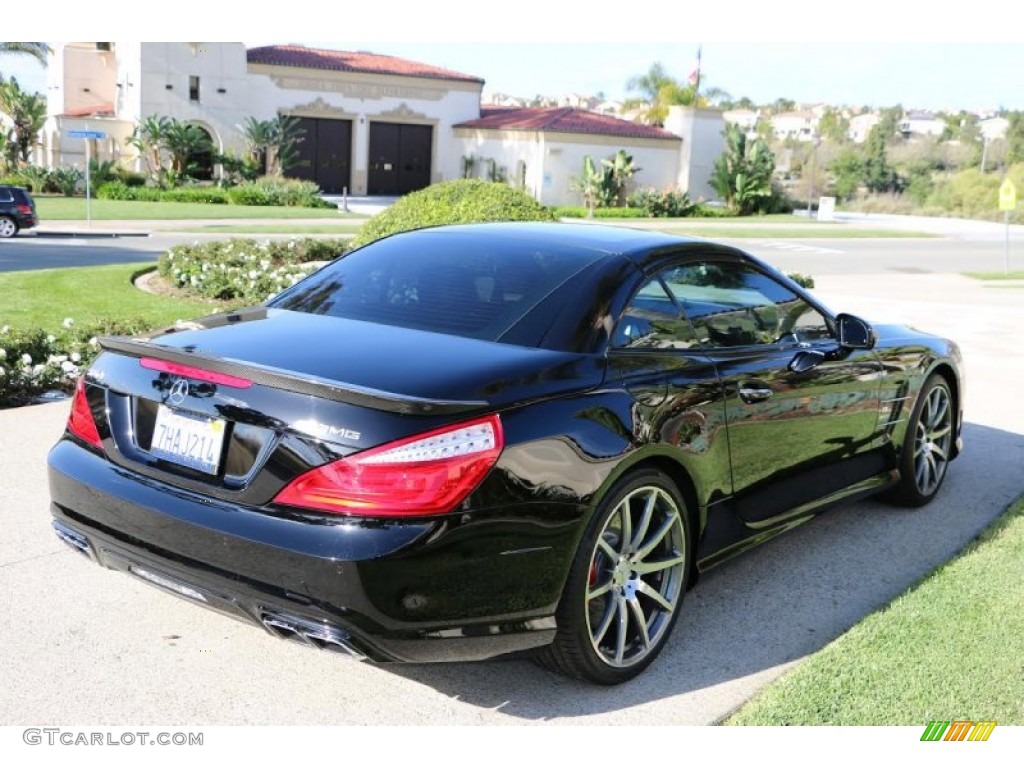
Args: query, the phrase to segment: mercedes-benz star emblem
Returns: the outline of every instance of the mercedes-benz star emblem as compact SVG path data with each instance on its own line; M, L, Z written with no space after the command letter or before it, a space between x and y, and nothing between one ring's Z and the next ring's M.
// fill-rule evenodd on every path
M171 404L176 405L182 404L189 393L189 384L187 380L183 378L176 378L173 382L168 393L168 399Z

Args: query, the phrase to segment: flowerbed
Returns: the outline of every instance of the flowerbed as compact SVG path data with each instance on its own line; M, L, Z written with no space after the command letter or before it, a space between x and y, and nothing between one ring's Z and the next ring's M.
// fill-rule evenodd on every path
M333 260L347 249L347 241L306 238L286 240L266 240L236 239L176 246L161 255L158 265L159 273L175 286L204 297L223 300L237 300L244 303L260 303L305 277L326 261Z
M98 336L121 335L138 333L148 329L149 324L141 319L96 325L80 328L75 325L72 318L66 318L60 331L54 332L38 329L26 331L5 326L0 327L0 408L19 406L29 404L42 393L51 390L71 392L77 378L99 353Z

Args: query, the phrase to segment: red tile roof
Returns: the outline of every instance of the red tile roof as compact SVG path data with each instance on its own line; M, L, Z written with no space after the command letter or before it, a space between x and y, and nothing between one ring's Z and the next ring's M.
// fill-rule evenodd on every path
M639 124L609 115L571 107L516 107L482 106L480 118L458 124L457 128L533 131L602 135L630 138L677 139L677 135L658 127Z
M64 112L62 116L73 117L102 116L114 116L114 106L112 102L106 102L99 104L69 109Z
M355 72L482 83L483 79L434 66L396 57L365 52L352 52L324 49L316 49L290 45L274 45L248 49L247 54L248 63L275 65L313 69Z

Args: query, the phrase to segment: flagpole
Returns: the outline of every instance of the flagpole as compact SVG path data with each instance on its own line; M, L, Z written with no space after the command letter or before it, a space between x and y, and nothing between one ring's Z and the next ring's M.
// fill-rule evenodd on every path
M699 44L697 56L697 62L696 77L694 97L694 107L699 107L699 98L701 74L701 66L702 46Z

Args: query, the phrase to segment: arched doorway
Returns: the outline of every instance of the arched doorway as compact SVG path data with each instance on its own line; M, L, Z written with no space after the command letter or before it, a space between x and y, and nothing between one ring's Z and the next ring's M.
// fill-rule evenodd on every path
M192 124L203 135L206 140L203 147L190 153L188 159L189 176L200 181L212 181L214 177L214 156L215 142L213 136L203 125Z

